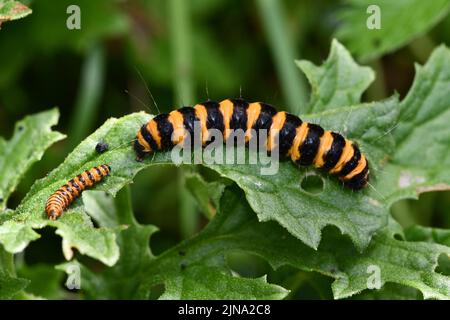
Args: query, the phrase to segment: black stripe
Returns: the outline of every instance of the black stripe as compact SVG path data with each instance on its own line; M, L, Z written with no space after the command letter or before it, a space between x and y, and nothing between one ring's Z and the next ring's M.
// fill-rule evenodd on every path
M64 186L65 190L69 192L72 196L73 197L75 197L75 191L67 184L65 185Z
M222 113L220 111L220 104L214 101L208 101L201 104L206 108L207 113L207 117L206 124L207 129L216 129L221 131L222 133L224 130L224 122Z
M52 206L59 205L59 207L62 203L63 202L58 199L60 198L54 198L48 202L47 207Z
M86 182L83 176L81 175L83 174L79 174L77 177L80 182L81 182L83 186L83 190L86 185Z
M277 113L276 109L272 106L264 103L260 103L261 109L261 111L258 118L255 122L255 123L253 127L255 130L264 129L268 130L267 131L267 135L269 132L269 130L272 124L272 117Z
M366 166L361 172L350 179L346 181L344 181L344 185L354 190L358 190L363 188L366 186L369 179L368 175L366 179L365 176L369 169L368 163L367 162Z
M247 128L247 110L249 103L242 99L230 99L230 100L233 104L233 112L232 116L230 120L230 129L237 130L237 129L241 129L245 131Z
M340 176L344 176L348 174L354 169L356 168L361 157L361 153L358 147L353 143L352 145L354 152L354 153L351 159L346 163L345 164L342 169L338 174Z
M61 198L59 194L55 194L57 195L53 197L52 201L58 202L57 203L61 206L62 206L64 202L65 201L61 200Z
M45 207L47 210L51 208L51 207L55 207L59 206L57 207L61 206L59 202L57 202L54 200L53 200L49 202Z
M94 184L96 182L92 175L90 171L86 170L85 172L88 176L88 177L91 182L92 183Z
M338 133L332 132L331 131L331 135L333 136L333 141L331 146L329 150L323 157L323 159L325 163L323 167L322 168L327 171L331 170L336 164L339 160L341 156L343 149L345 145L345 140L343 136Z
M75 179L71 179L70 181L69 179L69 183L80 193L82 190L78 184L73 180Z
M161 139L161 149L159 150L167 151L165 150L169 150L173 147L172 138L173 130L173 126L168 119L169 114L160 114L153 119L157 124L157 128Z
M195 121L200 121L196 116L194 107L186 106L185 107L179 108L177 111L181 113L183 117L183 123L185 130L189 131L191 144L194 142L194 125Z
M147 152L144 151L144 146L143 146L140 144L138 139L137 138L134 142L134 150L137 156L137 159L140 160L144 158L146 156ZM152 149L155 150L157 149Z
M103 176L103 173L101 171L98 167L93 168L95 169L100 177L100 180Z
M320 138L324 133L324 129L318 125L308 123L308 127L309 129L305 139L303 143L299 146L300 158L297 162L301 165L307 166L312 164L320 145Z
M60 199L61 197L64 202L64 205L67 206L70 204L69 198L68 195L64 189L60 189L59 192L60 190Z
M279 151L281 156L285 156L289 150L292 146L293 141L296 135L296 128L302 124L301 119L294 115L286 113L286 118L284 124L279 133Z
M141 128L141 134L146 142L148 143L152 150L158 150L158 147L156 142L153 138L149 131L147 129L147 124L144 124ZM136 149L136 142L135 144L135 151ZM143 145L142 147L142 151L144 149Z
M101 167L105 170L107 175L109 175L109 174L111 170L109 166L105 164L102 164Z

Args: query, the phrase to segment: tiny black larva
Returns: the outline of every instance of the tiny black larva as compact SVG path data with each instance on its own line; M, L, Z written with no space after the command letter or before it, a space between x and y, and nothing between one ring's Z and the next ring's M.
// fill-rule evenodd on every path
M109 145L107 143L103 142L98 142L95 148L95 149L97 153L101 154L105 152L109 149Z

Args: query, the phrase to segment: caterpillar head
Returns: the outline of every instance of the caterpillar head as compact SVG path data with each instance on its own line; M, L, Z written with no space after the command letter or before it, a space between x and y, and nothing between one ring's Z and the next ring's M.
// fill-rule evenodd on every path
M54 210L49 210L51 211L47 212L47 215L50 220L54 221L58 218L59 214Z
M134 141L133 147L136 154L136 161L140 162L143 161L143 160L148 153L149 152L145 152L145 149L139 141L137 137Z

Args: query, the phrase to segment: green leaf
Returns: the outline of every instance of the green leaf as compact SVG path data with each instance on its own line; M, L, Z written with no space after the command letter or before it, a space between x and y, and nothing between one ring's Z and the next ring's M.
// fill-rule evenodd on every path
M321 66L317 66L306 60L297 60L296 64L305 74L311 85L311 97L307 107L304 108L303 113L316 113L340 107L358 104L363 93L374 79L374 72L368 67L361 67L355 62L350 54L335 38L332 42L331 50L327 59Z
M339 255L339 260L343 268L347 270L348 275L342 279L338 279L333 285L333 290L335 297L340 298L349 296L359 292L363 289L367 288L368 272L368 266L374 266L380 268L381 284L391 282L413 287L421 291L425 299L450 299L450 278L435 271L440 254L450 255L450 248L442 245L420 242L412 242L394 239L394 235L399 234L398 226L391 224L388 227L377 234L363 255L355 255L347 250L336 250L336 256ZM330 250L337 249L330 245Z
M8 252L14 253L23 251L25 249L29 242L37 239L41 236L27 225L22 223L18 223L12 220L10 220L1 225L0 226L0 242Z
M62 217L56 221L50 221L46 216L44 209L46 200L51 194L72 177L85 170L105 162L97 162L97 154L95 150L96 140L96 134L102 136L111 129L112 124L116 121L111 120L72 152L61 166L51 172L44 178L35 182L30 191L20 204L13 215L0 226L0 241L7 251L14 253L22 251L30 241L37 239L39 235L32 229L38 229L48 226L57 228L56 233L63 237L63 252L67 260L73 257L72 247L83 253L97 259L108 265L113 265L117 260L119 256L118 246L115 242L115 230L108 228L94 228L92 221L84 212L80 199L76 201ZM116 191L130 180L117 176L106 179L106 183L100 183L100 187L108 189L108 182L115 184ZM114 128L121 130L120 126Z
M348 5L339 13L339 18L342 22L337 32L337 38L346 44L352 53L362 60L374 59L402 47L413 39L427 32L435 25L447 15L450 9L450 1L446 0L423 1L421 0L379 0L375 1L369 0L348 0ZM370 5L375 5L379 7L380 11L381 29L369 29L367 26L367 20L371 18L372 12L366 13Z
M23 289L29 284L29 280L18 278L15 272L14 261L14 256L6 251L0 245L0 300L4 299L21 298L24 294Z
M367 295L372 294L382 296L379 291L367 291L367 282L370 275L369 266L380 267L381 284L392 283L406 286L420 290L425 298L450 298L450 278L435 272L438 257L442 254L450 254L450 248L432 243L397 240L394 235L403 233L400 227L393 222L375 236L364 253L359 253L351 242L341 236L336 229L327 228L320 246L317 251L308 247L274 222L259 223L257 218L236 188L225 191L218 213L211 222L198 236L186 241L156 257L138 252L147 249L149 233L136 230L132 224L126 231L131 244L139 233L143 240L133 248L121 249L132 256L119 261L117 265L100 273L95 273L75 262L82 270L82 288L90 298L146 298L153 286L164 283L166 291L161 298L248 298L247 294L238 296L232 295L225 288L233 288L233 292L249 292L245 285L256 286L235 279L225 268L224 256L229 252L238 251L254 254L265 258L275 270L284 265L289 265L305 271L315 271L334 278L333 291L335 298L346 298L362 291ZM94 201L100 202L109 201L110 205L96 205L92 208L103 208L98 217L104 216L113 212L131 212L127 210L112 210L112 199L93 192L85 195L95 195ZM279 299L286 294L273 288L258 288L257 292L264 292L264 295L256 298L272 298L275 293ZM121 269L128 260L142 272L134 272L132 277ZM411 298L414 290L405 289L388 293L397 297ZM385 291L389 292L393 285L389 284ZM199 273L209 277L198 278ZM216 281L224 285L219 286Z
M417 198L418 194L429 191L450 190L450 172L448 168L450 164L450 151L448 147L450 143L450 129L448 125L450 118L450 67L450 50L444 46L440 46L431 55L428 62L423 66L416 66L416 76L413 84L408 94L400 105L400 113L398 121L390 130L396 142L396 150L387 166L378 174L382 188L382 192L389 204L403 198Z
M76 262L71 262L57 267L64 270L74 266L80 268L82 277L81 286L87 297L97 299L113 299L148 298L151 288L160 283L164 283L166 289L161 299L281 299L288 293L283 288L273 285L269 285L264 277L257 279L247 279L232 275L224 264L221 245L214 243L215 231L205 232L164 253L160 256L156 257L151 254L148 246L150 235L157 230L152 226L141 226L134 220L130 205L128 189L118 193L117 197L113 199L99 192L87 192L83 195L88 210L100 223L113 227L124 223L128 225L127 229L121 232L118 238L121 250L121 257L116 265L97 274Z
M130 196L128 188L125 188L114 198L103 192L95 191L88 191L83 194L83 200L86 206L87 212L103 227L115 228L126 225L126 229L118 233L117 242L120 248L120 257L117 263L111 268L106 269L100 274L91 274L90 279L93 279L92 290L87 289L86 291L88 298L103 299L128 299L134 297L136 290L140 284L138 274L142 272L146 264L150 260L154 258L150 250L149 245L150 236L157 231L156 227L151 225L145 226L138 224L134 218L131 207ZM86 269L82 269L84 276L90 272Z
M185 176L185 185L186 187L196 200L201 210L205 215L208 219L212 219L216 212L220 199L225 188L225 184L219 181L207 182L204 180L202 176L197 173L187 173Z
M61 299L64 297L60 285L64 275L61 271L57 270L51 265L38 264L30 265L25 265L23 262L21 266L20 264L17 269L18 276L28 280L29 284L26 289L27 293L34 295L36 297L40 297L48 299Z
M2 272L0 272L0 300L6 299L10 299L14 297L22 291L29 284L29 280L14 277Z
M10 0L1 0L0 3L0 27L3 22L15 20L22 18L32 13L32 10L18 1Z
M375 266L380 268L381 284L394 283L408 286L420 290L426 298L446 299L450 297L450 278L434 271L440 254L449 254L450 248L435 244L397 240L393 235L401 233L401 229L393 222L381 232L376 235L364 253L359 253L351 242L341 236L335 228L326 230L323 241L317 251L308 247L274 222L259 223L252 211L236 189L224 193L219 211L210 224L197 236L164 253L152 262L146 272L147 278L142 281L141 288L148 288L180 272L179 262L184 262L185 271L194 266L209 264L215 265L223 263L221 258L226 252L239 251L257 255L267 260L274 269L284 265L289 265L307 271L315 271L336 279L332 287L335 298L346 298L367 289L367 282L371 274L368 267ZM179 252L184 254L180 259Z
M28 116L16 124L14 133L11 139L7 141L0 137L0 211L5 208L10 194L14 191L22 177L31 166L35 162L41 159L44 151L54 143L64 138L63 134L51 130L51 127L57 124L59 116L57 108L47 111Z
M189 268L177 277L169 278L166 283L166 290L160 299L205 299L212 300L217 299L221 300L226 299L240 300L244 299L248 300L253 299L281 299L286 296L287 291L280 287L273 285L268 285L265 276L257 279L251 279L234 276L222 268L198 266L194 266Z
M368 271L368 266L376 266L380 268L381 284L388 283L395 283L412 287L420 290L426 298L450 298L450 277L435 272L438 257L442 254L450 254L450 248L436 244L421 242L412 242L394 239L394 235L402 233L401 228L393 222L376 235L364 253L359 253L351 242L341 236L335 228L328 228L324 234L323 240L317 251L313 250L302 243L273 222L258 223L248 206L237 193L227 192L222 201L221 211L203 233L211 232L215 234L214 240L208 240L212 248L216 242L224 250L239 250L258 255L266 259L274 269L284 265L290 265L306 271L316 271L336 279L332 287L335 298L345 298L367 289L367 282L370 275Z
M366 290L359 294L352 297L352 299L361 300L421 300L422 296L419 290L409 287L392 283L388 283L380 289L376 290Z

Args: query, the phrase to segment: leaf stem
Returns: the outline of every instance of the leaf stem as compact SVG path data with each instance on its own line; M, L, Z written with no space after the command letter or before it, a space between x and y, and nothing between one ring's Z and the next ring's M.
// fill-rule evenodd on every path
M3 272L11 276L15 276L16 275L14 263L14 255L8 252L2 247L0 247L0 272Z
M192 69L191 48L191 32L189 16L189 2L184 0L170 0L169 5L170 21L172 53L173 57L173 73L175 97L175 102L180 105L193 104L193 98Z
M297 114L300 113L300 106L307 101L307 88L304 78L295 66L294 61L296 57L295 51L291 43L293 42L289 38L289 33L283 21L285 16L280 1L276 0L258 0L257 3L262 19L263 24L279 77L281 82L284 98L287 102L290 111Z
M95 43L89 49L82 68L79 89L79 93L76 100L74 114L73 114L69 128L69 146L72 147L79 143L87 134L94 124L104 83L105 71L105 55L103 47L99 44Z
M192 77L191 32L189 9L189 2L184 0L169 0L169 6L172 56L173 74L174 97L176 105L188 105L194 103L193 82ZM178 193L180 221L180 231L183 238L187 238L191 236L195 233L199 216L195 206L195 201L185 188L184 175L184 169L179 167L177 176L178 182Z

